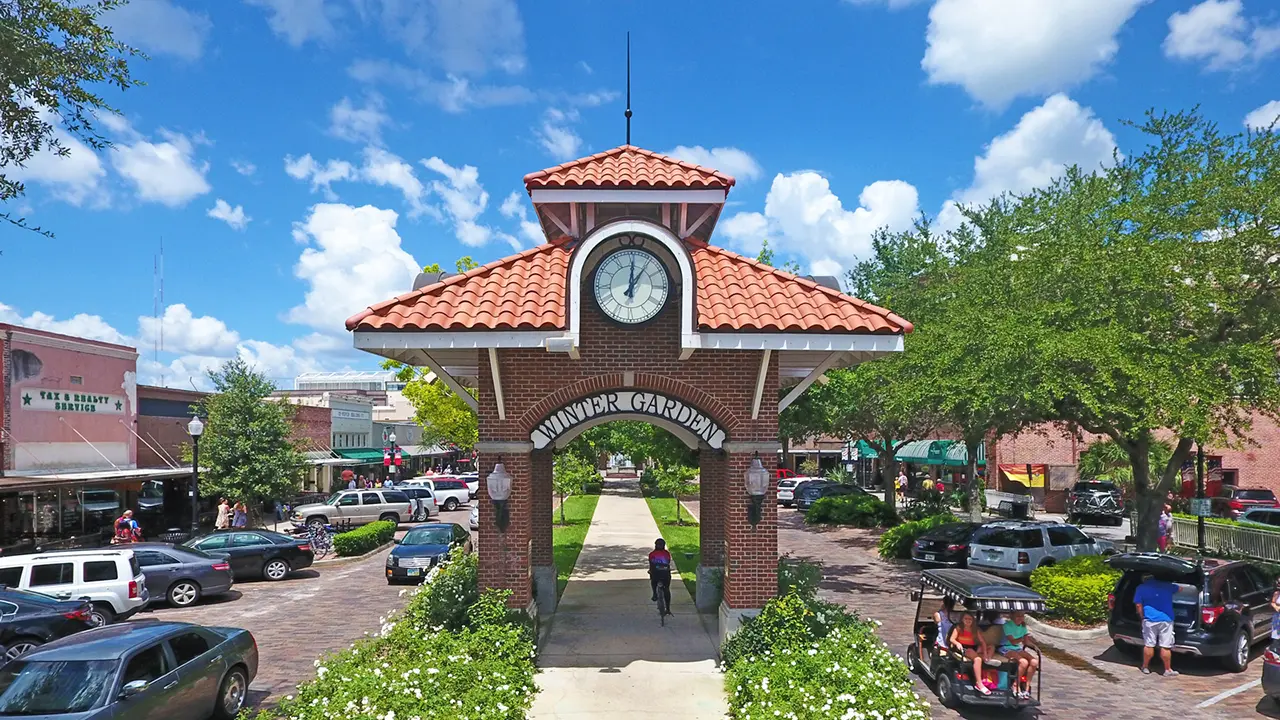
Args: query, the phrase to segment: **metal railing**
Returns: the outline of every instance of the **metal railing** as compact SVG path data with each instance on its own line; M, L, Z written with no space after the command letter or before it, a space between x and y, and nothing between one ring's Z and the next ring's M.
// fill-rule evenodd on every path
M1238 525L1229 525L1212 522L1205 522L1205 548L1220 552L1249 557L1272 562L1280 562L1280 532ZM1194 548L1198 546L1197 522L1192 519L1173 517L1173 544Z

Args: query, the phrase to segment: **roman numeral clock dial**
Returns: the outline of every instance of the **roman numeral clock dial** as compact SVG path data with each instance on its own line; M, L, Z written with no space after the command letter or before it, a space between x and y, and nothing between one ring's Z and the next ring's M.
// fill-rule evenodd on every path
M593 281L595 298L598 306L605 316L619 323L630 325L639 325L656 317L665 305L669 292L670 283L666 268L656 256L646 250L627 248L612 253L605 257L596 268Z

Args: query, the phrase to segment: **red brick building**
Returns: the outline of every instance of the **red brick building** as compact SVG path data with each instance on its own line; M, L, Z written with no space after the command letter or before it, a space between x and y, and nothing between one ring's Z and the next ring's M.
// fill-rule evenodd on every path
M348 320L357 348L430 369L464 399L463 383L476 385L482 499L499 462L512 477L507 528L499 528L494 503L481 502L480 573L483 586L511 589L513 606L554 609L555 570L551 541L551 453L591 426L616 419L640 419L665 428L699 452L701 468L701 565L698 606L720 609L721 633L734 631L743 616L757 611L776 591L776 503L764 502L758 524L749 522L748 470L756 456L769 466L776 465L778 414L826 370L899 351L911 324L888 311L709 244L710 235L734 180L722 174L627 145L525 177L525 182L548 243L378 304ZM713 574L722 574L723 598L714 596ZM758 498L773 498L774 481L769 480ZM774 400L783 387L793 388L780 403Z

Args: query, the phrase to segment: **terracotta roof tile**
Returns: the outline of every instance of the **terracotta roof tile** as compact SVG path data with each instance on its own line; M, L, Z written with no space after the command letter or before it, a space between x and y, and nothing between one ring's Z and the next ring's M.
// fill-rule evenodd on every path
M691 240L690 244L697 278L696 297L699 329L713 331L822 332L897 334L913 330L911 323L885 309L724 249Z
M347 320L347 330L549 330L566 327L564 290L570 252L561 242L545 244L482 266L373 306Z
M554 330L567 328L565 286L571 252L564 238L494 262L373 306L347 320L347 330ZM697 278L696 303L699 330L708 331L851 333L897 334L912 331L910 322L884 309L721 248L690 239L689 246Z
M629 145L622 146L527 175L523 178L528 191L543 188L621 188L656 189L722 189L727 190L735 184L734 178L717 171Z

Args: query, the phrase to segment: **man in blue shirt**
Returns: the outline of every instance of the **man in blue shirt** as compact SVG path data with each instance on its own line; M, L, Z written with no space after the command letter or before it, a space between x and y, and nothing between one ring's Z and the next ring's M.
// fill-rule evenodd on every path
M1173 598L1177 591L1177 585L1171 582L1159 580L1148 574L1135 591L1134 600L1142 625L1144 646L1141 670L1144 674L1150 674L1149 665L1157 646L1165 669L1163 675L1170 678L1179 674L1171 668L1171 649L1174 643L1174 621Z

